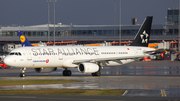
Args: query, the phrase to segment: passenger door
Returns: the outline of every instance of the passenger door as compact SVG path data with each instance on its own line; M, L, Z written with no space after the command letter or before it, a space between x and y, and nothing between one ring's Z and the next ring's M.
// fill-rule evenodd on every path
M27 60L32 60L32 54L30 50L26 50L27 56Z

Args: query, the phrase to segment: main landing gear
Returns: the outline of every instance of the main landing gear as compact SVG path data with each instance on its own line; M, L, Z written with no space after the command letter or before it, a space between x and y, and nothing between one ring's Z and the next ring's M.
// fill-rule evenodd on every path
M63 72L63 76L71 76L71 74L72 74L70 70L67 70L67 67Z
M92 76L100 76L101 74L100 70L101 71L102 68L103 70L103 67L99 65L99 70L97 72L93 73L92 72Z
M101 74L99 70L98 72L92 73L92 76L100 76Z
M20 72L20 77L25 77L25 72L26 68L21 68L22 72L21 74Z

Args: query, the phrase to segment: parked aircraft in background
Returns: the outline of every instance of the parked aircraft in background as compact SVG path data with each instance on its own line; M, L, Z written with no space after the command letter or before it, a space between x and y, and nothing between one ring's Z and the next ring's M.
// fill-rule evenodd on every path
M17 31L20 35L20 40L22 44L23 47L12 50L4 59L4 63L9 66L13 67L22 68L22 73L20 73L20 77L24 77L26 68L35 68L36 71L41 73L42 72L50 72L54 71L59 67L64 68L63 75L66 76L71 76L71 71L67 69L70 68L76 68L82 73L91 73L93 77L94 76L100 76L100 72L103 66L114 66L126 64L135 61L136 59L145 57L150 55L156 49L150 48L148 48L148 46L150 35L152 20L153 17L150 16L145 19L136 36L133 42L130 46L51 46L33 47L21 31Z

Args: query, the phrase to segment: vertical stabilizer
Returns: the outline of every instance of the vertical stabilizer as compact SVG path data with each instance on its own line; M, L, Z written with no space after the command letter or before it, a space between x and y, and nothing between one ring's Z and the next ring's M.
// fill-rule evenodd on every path
M149 40L150 36L151 29L153 17L152 16L148 16L148 18L147 16L140 28L138 32L135 37L133 43L129 46L141 46L148 47Z
M21 42L22 47L27 46L33 46L31 44L22 32L23 31L17 31L19 36L19 38Z

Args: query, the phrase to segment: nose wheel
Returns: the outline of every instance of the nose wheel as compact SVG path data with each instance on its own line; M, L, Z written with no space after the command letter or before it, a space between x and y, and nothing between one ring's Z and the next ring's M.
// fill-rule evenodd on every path
M20 73L20 77L25 77L25 73Z
M63 76L71 76L71 74L72 74L70 70L65 69L63 72Z
M20 77L25 77L25 72L26 68L21 68L22 72L21 74L20 72Z

